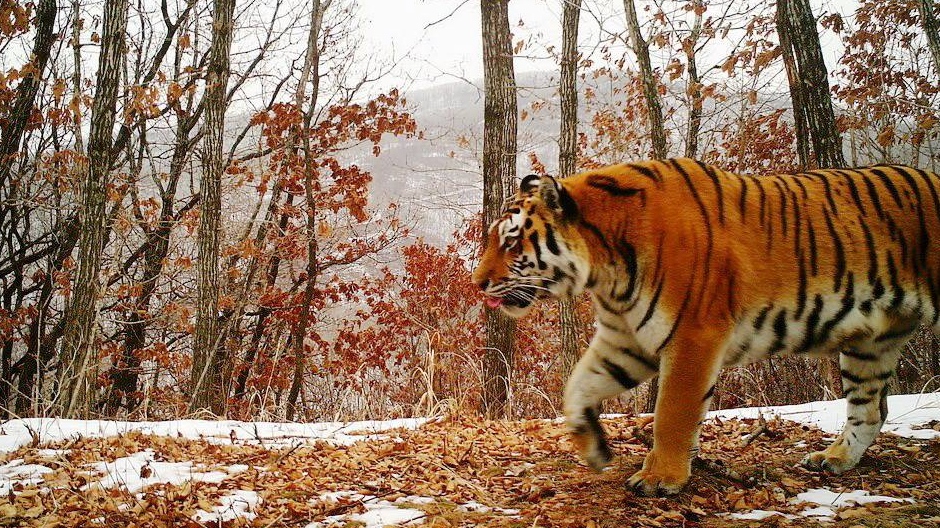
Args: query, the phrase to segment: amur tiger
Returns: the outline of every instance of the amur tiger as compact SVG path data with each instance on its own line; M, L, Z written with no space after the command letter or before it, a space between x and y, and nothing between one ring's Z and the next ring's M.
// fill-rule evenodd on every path
M574 441L588 465L601 470L613 459L598 417L600 403L658 374L660 378L654 423L654 444L642 467L627 482L645 495L676 493L687 482L701 422L711 400L720 368L784 354L838 355L848 418L842 434L825 450L807 455L803 465L839 474L854 467L879 432L887 414L887 384L894 374L902 348L922 322L940 332L940 250L940 179L934 174L903 166L875 166L863 169L819 170L790 175L746 176L729 173L688 158L609 166L560 180L533 174L522 179L519 192L488 230L485 249L472 278L486 294L486 304L516 318L526 314L534 301L547 296L567 298L589 290L596 310L596 333L567 383L563 410Z

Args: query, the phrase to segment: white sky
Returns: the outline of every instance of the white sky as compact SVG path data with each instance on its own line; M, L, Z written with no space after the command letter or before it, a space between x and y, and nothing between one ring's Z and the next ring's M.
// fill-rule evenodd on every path
M480 10L480 0L358 0L363 25L361 29L368 45L399 61L389 79L389 84L407 88L420 88L461 79L482 79L482 52ZM560 45L562 0L510 0L509 5L513 41L532 38L536 43L515 57L515 72L557 69L557 62L544 56L544 45ZM582 52L589 52L598 44L599 20L607 31L623 31L625 23L622 1L583 0L581 17L579 41ZM811 0L815 15L836 11L850 17L857 5L857 0ZM841 44L834 35L823 33L822 37L823 51L831 73L841 55ZM641 0L637 2L641 19L649 16L642 8L650 3Z
M371 44L397 58L409 55L396 69L396 77L412 82L415 89L463 78L472 80L482 78L482 52L480 10L480 0L358 0L364 24L362 32ZM560 0L513 0L509 2L510 18L515 40L536 33L543 35L545 42L560 42ZM516 56L515 67L517 72L553 68L552 62ZM520 19L524 19L524 27L516 26Z

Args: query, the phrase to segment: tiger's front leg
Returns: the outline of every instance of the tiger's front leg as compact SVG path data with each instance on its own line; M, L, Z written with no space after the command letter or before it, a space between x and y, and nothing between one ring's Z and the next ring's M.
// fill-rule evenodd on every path
M654 421L654 445L644 462L642 469L628 479L627 485L648 496L678 493L687 482L691 473L691 459L697 447L697 440L701 422L710 403L721 364L721 341L703 336L688 339L676 336L663 353L660 371L660 382Z
M617 395L652 377L657 371L657 364L630 348L615 346L598 333L576 366L566 385L564 403L566 421L574 443L582 457L591 467L598 471L604 469L613 458L604 430L599 421L600 405L603 400Z

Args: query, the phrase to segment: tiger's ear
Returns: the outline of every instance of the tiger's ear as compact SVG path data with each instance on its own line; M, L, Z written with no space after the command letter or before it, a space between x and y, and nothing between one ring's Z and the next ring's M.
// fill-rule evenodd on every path
M540 178L539 187L539 194L542 201L547 207L555 212L564 219L569 220L574 219L577 214L577 207L575 202L557 179L547 175Z
M539 188L541 180L541 176L537 174L529 174L522 179L520 183L520 193L524 195L532 194L535 190Z

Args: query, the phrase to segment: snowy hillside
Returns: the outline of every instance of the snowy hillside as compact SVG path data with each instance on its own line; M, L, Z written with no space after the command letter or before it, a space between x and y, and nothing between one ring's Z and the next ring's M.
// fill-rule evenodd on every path
M560 421L488 422L472 417L377 422L298 424L222 421L122 422L45 419L10 420L0 426L0 494L10 499L0 504L0 526L104 526L159 522L172 526L378 526L410 524L516 526L583 526L590 520L634 518L638 525L669 526L695 521L711 526L732 526L772 517L775 523L798 526L844 520L879 510L929 524L939 521L940 394L890 396L890 415L884 433L857 469L839 477L810 473L795 464L808 449L820 447L842 427L844 400L790 406L725 410L711 413L702 433L702 456L711 461L695 470L690 486L676 499L641 499L622 489L623 480L638 467L647 448L642 444L644 421L622 416L605 418L618 459L612 470L596 475L577 462Z

